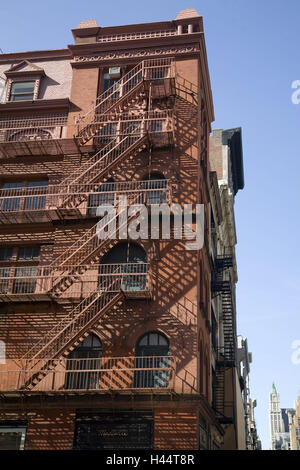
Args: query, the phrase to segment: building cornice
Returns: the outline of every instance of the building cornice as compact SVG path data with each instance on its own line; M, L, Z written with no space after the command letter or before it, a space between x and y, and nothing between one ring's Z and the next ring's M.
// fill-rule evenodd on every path
M194 33L190 35L183 35L171 37L146 39L131 40L106 43L78 44L68 46L73 56L72 65L82 62L97 62L121 60L130 61L130 59L139 59L164 55L199 54L200 52L200 41L201 33Z
M19 62L23 60L54 60L71 59L71 54L69 49L59 49L57 50L45 50L37 51L19 52L0 54L0 64L13 64Z

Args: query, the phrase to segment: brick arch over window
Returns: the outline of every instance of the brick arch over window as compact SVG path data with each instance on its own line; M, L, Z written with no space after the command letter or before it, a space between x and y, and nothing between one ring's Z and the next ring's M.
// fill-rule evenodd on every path
M52 134L48 130L40 128L40 129L29 128L25 128L21 130L16 132L12 132L7 136L7 140L17 142L27 140L49 140L53 138Z
M141 189L145 190L145 198L144 202L150 204L161 204L167 202L167 187L168 183L165 177L161 172L157 171L153 171L148 173L142 177L142 184Z
M100 374L102 350L102 343L99 337L94 334L90 334L71 352L68 358L66 368L67 370L65 380L65 388L77 390L82 389L98 389L100 386Z
M134 379L134 384L135 388L166 388L169 386L170 376L170 359L169 355L170 351L170 345L169 340L165 335L158 331L151 331L142 335L138 340L136 344L136 349L135 353L136 357L136 369Z
M129 242L120 242L112 248L109 252L105 254L101 260L101 264L110 264L133 263L147 263L147 254L143 247L137 243Z
M147 274L148 270L147 257L147 253L141 245L131 242L120 242L102 257L99 269L99 287L102 289L109 289L109 290L121 288L124 292L132 291L145 291L147 284Z

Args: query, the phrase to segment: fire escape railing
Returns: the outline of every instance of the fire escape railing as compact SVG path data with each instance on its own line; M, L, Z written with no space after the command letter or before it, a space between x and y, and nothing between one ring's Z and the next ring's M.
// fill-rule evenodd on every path
M78 196L82 202L79 206L83 213L92 214L96 214L96 208L101 205L116 205L120 196L126 196L129 202L139 194L140 196L138 203L156 204L166 202L171 203L171 187L168 180L160 180L153 180L131 181L104 183L104 189L101 189L101 184L82 184L56 185L16 188L0 189L0 213L48 210L52 210L63 206L63 202L67 199L69 200L69 208L78 207Z
M97 264L82 266L83 274L75 276L72 283L70 282L65 294L69 297L79 298L89 294L97 289L100 293L104 291L115 292L116 287L124 292L145 291L151 291L151 273L149 264L145 263L120 263L116 264ZM39 295L48 293L55 285L58 278L65 276L66 282L70 279L68 274L75 266L41 266L37 265L33 266L23 266L15 265L0 268L0 298L6 299L8 294L12 300L14 296L25 297L29 294L31 299L33 294ZM117 284L112 281L119 280Z
M233 267L233 257L231 253L216 256L214 260L214 270L212 274L211 287L212 297L221 295L222 311L221 315L223 331L223 346L218 348L216 352L216 378L214 386L214 404L219 422L223 424L229 424L233 422L233 398L229 396L233 391L228 390L228 385L232 386L233 380L228 374L233 374L232 369L236 364L236 338L235 315L235 309L233 293L233 286L230 273L229 268Z
M100 116L109 113L115 112L119 113L129 108L134 99L140 99L148 90L149 83L160 82L167 79L175 79L175 61L171 58L153 59L144 60L126 74L98 97L95 106L83 116L78 116L76 124L78 126L77 139L82 146L95 136L101 127L101 121L99 121Z
M15 391L24 390L24 383L27 390L57 392L86 390L95 391L115 390L158 389L174 389L175 373L175 359L171 356L151 356L135 357L120 357L78 358L67 358L36 360L9 359L5 368L0 368L0 391Z

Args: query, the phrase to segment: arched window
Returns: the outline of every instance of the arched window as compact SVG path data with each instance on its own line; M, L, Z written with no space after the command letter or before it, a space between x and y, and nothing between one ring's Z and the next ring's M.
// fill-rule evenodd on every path
M72 351L67 360L67 370L65 384L65 389L98 389L99 387L100 374L99 370L101 366L102 345L100 339L95 335L92 334L87 337L84 340L77 348Z
M143 189L145 189L146 196L146 200L148 204L157 204L166 203L167 199L167 182L164 176L160 173L152 173L144 178Z
M107 289L112 290L121 288L124 291L129 291L146 290L147 260L147 255L144 249L139 245L135 243L120 242L107 253L102 259L99 268L99 286L101 290ZM121 278L121 284L117 281Z
M20 131L14 132L9 135L7 140L17 142L17 141L38 140L48 140L52 139L52 135L51 132L45 129L39 128L25 128Z
M110 205L114 206L115 200L115 184L113 178L110 178L97 189L95 193L89 195L88 202L88 215L96 215L97 208L102 205Z
M134 384L135 388L165 388L169 386L170 372L169 341L166 336L158 332L154 331L145 334L139 339L136 345L136 369L147 369L145 370L135 370Z

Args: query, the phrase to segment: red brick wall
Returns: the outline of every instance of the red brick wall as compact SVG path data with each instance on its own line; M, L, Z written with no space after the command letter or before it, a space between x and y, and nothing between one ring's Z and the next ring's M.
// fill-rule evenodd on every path
M198 450L198 418L195 410L162 410L156 409L154 417L155 422L154 431L154 445L155 449L182 450Z

